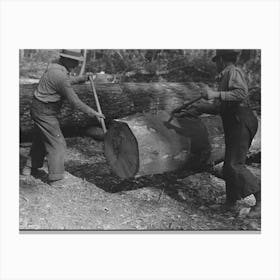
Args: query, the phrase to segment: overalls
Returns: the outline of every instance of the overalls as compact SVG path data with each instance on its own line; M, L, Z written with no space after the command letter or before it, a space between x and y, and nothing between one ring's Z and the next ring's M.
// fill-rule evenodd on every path
M232 96L227 98L232 100L221 100L220 110L225 136L225 144L226 148L225 153L225 159L223 168L223 172L226 183L226 193L228 202L234 202L251 194L254 194L260 191L260 183L256 177L247 169L245 164L247 155L253 139L257 131L258 125L258 120L250 108L246 100L240 101L233 101L235 92L230 86L242 88L242 84L245 80L243 75L234 75L233 81L229 81L233 75L229 75L237 68L229 68L230 72L226 74L221 78L218 90L223 92L226 96L228 94ZM244 85L246 93L248 94L247 85Z
M245 166L246 158L252 141L257 131L258 125L257 119L250 108L238 105L221 112L225 136L225 144L226 148L225 153L225 158L223 172L226 183L227 202L234 202L249 195L260 191L260 184L257 179Z

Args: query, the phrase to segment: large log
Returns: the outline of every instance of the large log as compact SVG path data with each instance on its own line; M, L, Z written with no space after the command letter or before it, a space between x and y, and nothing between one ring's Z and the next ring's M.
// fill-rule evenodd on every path
M119 119L113 122L105 136L105 155L108 163L115 174L122 178L161 173L176 170L182 168L186 170L208 170L212 165L223 161L225 153L225 148L223 128L221 118L218 116L203 115L199 118L175 118L169 123L167 122L170 116L164 111L160 111L156 114L138 114ZM249 155L260 153L261 147L261 121L258 117L258 130L253 140L250 148Z
M170 124L167 121L170 115L162 110L156 114L139 114L120 119L113 122L108 131L105 137L105 155L108 163L115 174L122 178L130 178L136 176L161 173L176 170L181 168L188 169L200 169L209 164L223 158L225 148L222 133L222 124L220 118L215 116L198 118L183 118L173 119Z
M103 112L106 117L107 123L116 118L120 118L140 112L150 112L155 113L160 110L164 110L169 112L186 101L199 96L199 87L194 83L125 83L123 84L106 83L102 84L96 84L96 89ZM74 134L84 128L90 127L95 125L99 125L98 119L92 119L81 112L75 111L65 101L60 117L60 121L63 132L66 133L70 131ZM20 128L22 139L31 134L32 124L29 112L29 108L32 96L37 84L20 84ZM91 87L89 83L85 84L74 86L75 91L83 101L92 107L96 109Z

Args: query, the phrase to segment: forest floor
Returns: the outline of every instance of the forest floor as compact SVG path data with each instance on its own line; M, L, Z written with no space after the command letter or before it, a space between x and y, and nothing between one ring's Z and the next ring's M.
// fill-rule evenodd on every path
M171 173L142 177L126 180L122 180L113 175L106 162L103 152L103 143L89 138L76 137L67 139L66 176L65 185L61 187L54 187L47 184L47 170L45 166L37 178L20 176L19 201L19 230L26 230L159 230L193 231L216 230L240 230L261 231L261 219L248 219L245 215L250 210L249 206L255 202L252 196L239 202L240 211L236 213L223 213L219 210L219 206L225 199L225 184L223 180L207 172L197 173L192 175ZM20 146L20 164L22 169L31 144L25 143ZM260 178L260 164L250 164L249 168Z

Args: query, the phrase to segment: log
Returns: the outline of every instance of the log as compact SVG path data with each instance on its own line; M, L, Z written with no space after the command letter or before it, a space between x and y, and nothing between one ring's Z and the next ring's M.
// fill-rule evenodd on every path
M157 174L177 170L181 168L192 170L199 169L223 157L225 148L222 133L222 124L220 118L215 116L196 118L174 118L169 124L167 121L170 116L164 111L160 111L156 114L138 114L115 120L109 128L104 140L105 148L105 157L113 172L118 176L124 179L142 175Z
M105 137L105 157L113 172L118 176L125 179L137 176L156 174L183 169L186 171L192 171L211 170L214 164L224 161L225 149L224 136L222 122L220 116L203 115L199 118L175 118L168 124L169 114L164 111L160 111L156 114L138 114L115 120L110 127ZM260 153L261 147L261 119L258 117L258 130L253 140L250 148L249 155Z
M84 135L87 136L88 136L98 141L103 141L105 136L103 129L101 127L93 126L91 127L90 127L84 130Z
M190 100L200 95L198 86L194 83L126 83L122 84L106 83L96 83L96 89L102 110L106 118L107 125L112 119L120 118L137 113L150 112L155 113L160 110L164 110L170 112L177 107L183 104L184 101ZM96 118L92 119L81 112L74 111L66 101L64 103L60 117L60 122L63 133L67 135L71 134L78 134L85 128L92 126L99 126L99 122ZM24 139L31 135L32 127L32 123L29 112L29 108L33 93L37 85L38 84L20 84L20 124L21 138ZM74 89L83 102L96 109L95 102L93 97L92 90L89 83L79 85L75 85Z

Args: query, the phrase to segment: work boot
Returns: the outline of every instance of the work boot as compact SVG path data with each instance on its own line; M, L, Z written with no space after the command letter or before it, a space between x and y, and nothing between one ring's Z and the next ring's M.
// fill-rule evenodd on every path
M49 183L50 186L60 188L64 188L68 186L69 182L70 181L65 178L57 180L50 180Z
M250 213L248 215L249 218L260 218L261 216L261 191L260 191L256 193L254 193L254 195L256 200L256 204L252 207L251 208Z
M260 201L256 201L258 202L252 207L251 208L251 209L247 217L252 218L261 218L261 203Z

